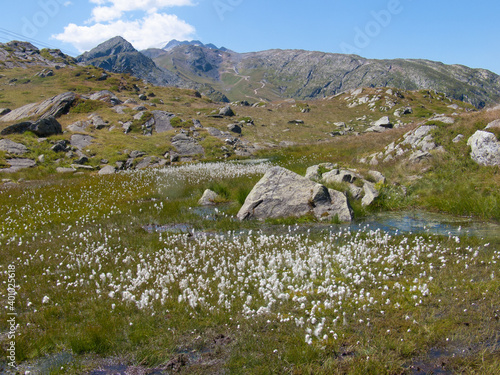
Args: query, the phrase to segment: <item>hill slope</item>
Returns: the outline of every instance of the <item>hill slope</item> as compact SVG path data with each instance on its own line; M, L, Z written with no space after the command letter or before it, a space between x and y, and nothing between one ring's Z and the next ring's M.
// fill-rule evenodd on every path
M442 92L452 98L470 103L479 108L496 101L500 98L500 76L483 69L473 69L459 65L447 65L437 62L422 60L399 59L393 60L380 60L366 59L358 56L296 50L273 50L240 54L235 52L226 50L222 51L194 45L180 45L163 52L155 51L154 60L157 65L165 68L178 75L197 82L208 83L234 100L250 99L255 100L274 100L282 98L311 99L327 97L352 89L363 87L394 87L407 90L427 89Z

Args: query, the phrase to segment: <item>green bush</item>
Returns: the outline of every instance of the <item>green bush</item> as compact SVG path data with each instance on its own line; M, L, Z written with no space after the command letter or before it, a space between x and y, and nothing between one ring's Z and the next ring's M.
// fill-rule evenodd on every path
M81 113L89 113L94 112L101 108L106 107L106 105L104 102L95 100L85 100L78 99L75 105L70 109L70 113L76 113L74 114Z

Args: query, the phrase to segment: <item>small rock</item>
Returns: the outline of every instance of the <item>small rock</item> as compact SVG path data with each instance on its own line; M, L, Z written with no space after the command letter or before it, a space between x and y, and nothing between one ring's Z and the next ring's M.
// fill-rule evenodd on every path
M235 133L240 134L241 134L242 130L240 126L237 124L231 124L227 126L228 130Z
M490 129L494 128L499 129L500 127L500 119L496 119L498 120L495 120L491 122L487 125L485 129Z
M464 137L464 135L460 134L456 136L452 141L453 143L457 143L461 141Z
M369 170L371 171L368 171L368 175L372 177L375 181L376 183L380 183L385 184L386 180L385 176L381 173L377 171L373 170Z
M133 151L129 154L129 157L133 159L144 156L145 154L146 156L146 153L141 151L135 150Z
M69 151L67 147L67 141L65 140L60 140L62 141L58 141L55 145L51 147L51 150L55 152L65 152Z
M56 170L56 172L61 173L73 173L77 171L75 170L77 169L73 168L57 167Z
M202 206L206 206L215 205L217 200L218 198L219 200L219 195L213 191L209 189L206 189L199 201L198 200L198 204Z
M379 192L378 191L373 184L369 183L370 182L365 182L363 186L363 191L364 189L365 194L362 200L362 206L368 206L379 196Z
M142 94L137 97L141 100L145 101L148 100L147 96L144 94Z
M393 126L388 116L385 116L376 121L371 125L375 126L378 126L386 128L392 128Z
M88 157L84 156L83 156L79 158L75 161L75 164L82 165L88 162L89 161Z
M10 112L11 112L11 110L7 108L0 108L0 116L2 116Z
M236 115L230 106L225 106L219 110L219 114L220 116L224 116L231 117Z
M100 169L98 173L100 175L108 175L116 173L116 171L115 167L111 166L112 165L107 165Z

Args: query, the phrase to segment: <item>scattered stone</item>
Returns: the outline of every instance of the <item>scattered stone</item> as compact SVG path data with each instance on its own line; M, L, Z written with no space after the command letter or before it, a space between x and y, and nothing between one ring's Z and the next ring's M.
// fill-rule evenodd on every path
M378 191L373 184L369 182L365 182L363 186L364 193L365 193L363 198L362 201L362 206L368 206L373 203L374 200L379 196L379 192Z
M196 119L192 119L193 125L195 128L199 129L203 128L203 127L200 121Z
M39 163L44 163L45 161L45 155L41 154L43 155L39 155L37 159Z
M172 138L172 145L180 156L185 156L204 155L204 151L203 147L196 142L193 138L189 137L185 134L180 133Z
M133 116L133 119L136 120L141 120L141 119L144 114L144 112L142 111L138 113Z
M133 123L129 121L129 122L124 123L122 126L124 133L127 134L132 130L132 127Z
M411 107L403 107L405 108L400 108L395 111L394 114L396 117L400 117L404 115L411 114L413 113L413 111Z
M130 151L129 158L136 159L134 158L138 158L146 155L146 153L141 151L135 150L131 152Z
M221 116L225 116L230 117L235 116L235 114L230 106L225 106L219 110L219 115Z
M337 169L334 169L329 172L324 173L322 176L323 181L326 183L340 183L345 182L353 184L356 179L361 178L361 176L353 171Z
M143 169L147 168L152 165L153 159L151 156L147 156L138 163L137 164L135 167L135 169Z
M145 106L141 105L137 106L132 109L135 111L145 111L148 109Z
M2 116L9 113L10 111L11 113L11 110L7 108L0 108L0 116Z
M218 198L219 200L219 195L213 191L207 188L198 202L198 204L202 206L206 206L215 205L217 200Z
M28 152L28 148L22 144L14 142L10 140L6 139L1 139L0 142L0 150L8 153L17 155L21 155L27 152Z
M67 147L67 142L66 140L62 140L55 143L55 145L51 147L51 150L55 152L66 152L70 150Z
M310 180L319 180L321 179L321 175L319 171L320 169L320 165L313 165L315 166L308 167L306 171L305 178L306 178Z
M240 126L237 124L231 124L227 126L228 130L234 133L241 134L242 130Z
M82 165L88 162L89 161L88 157L84 156L81 156L81 157L77 159L74 163L78 165Z
M417 150L410 155L409 159L408 159L410 163L418 163L422 162L431 158L432 156L429 152L418 150Z
M144 94L142 94L137 97L141 100L145 101L148 100L147 96Z
M171 124L171 120L175 117L176 117L174 114L162 111L154 110L156 111L152 111L153 116L152 121L153 119L153 124L157 133L161 133L166 132L173 129L173 127Z
M116 173L116 168L110 165L105 165L107 166L102 167L98 174L102 176L105 175L112 174Z
M461 141L464 137L464 135L460 134L456 136L452 141L453 143L457 143Z
M495 120L491 122L487 125L485 129L490 129L494 128L499 129L500 127L500 119L496 119L498 120Z
M253 188L237 216L239 220L255 218L260 219L290 217L299 217L310 214L321 220L337 218L342 221L352 221L352 211L348 203L347 198L343 193L325 187L308 179L281 167L272 167Z
M121 115L125 114L125 109L129 108L125 106L120 106L122 105L113 107L113 111L114 111L118 114L123 114Z
M455 120L455 119L452 118L444 115L437 115L427 120L430 121L436 121L441 122L447 124L454 124Z
M72 124L67 127L68 130L74 132L85 132L87 127L90 126L90 122L86 121L78 121Z
M54 71L51 69L43 69L43 70L34 75L42 78L50 77L54 75Z
M388 116L385 116L381 118L373 123L371 124L374 126L378 126L386 128L392 128L393 126Z
M130 104L134 105L137 104L137 101L133 99L129 98L130 99L125 100L124 104Z
M446 107L456 110L460 108L457 104L452 104Z
M75 169L81 169L90 170L94 170L94 167L86 165L76 164L71 164L71 167Z
M212 136L217 137L219 137L223 136L223 133L218 129L211 127L207 127L206 129L208 133Z
M288 124L294 124L297 125L306 123L302 120L297 119L295 120L288 121Z
M104 129L104 128L108 126L108 125L99 115L93 114L88 117L91 119L91 120L94 127L98 130Z
M87 147L91 144L94 139L92 136L88 135L75 134L71 136L70 142L71 146L76 148L80 150Z
M56 170L56 172L61 173L72 173L76 172L76 169L74 168L61 167L57 167Z
M10 166L10 168L2 169L0 169L1 172L5 172L9 173L16 172L22 169L29 168L36 166L36 161L35 161L31 159L7 159L6 161Z
M29 104L11 111L0 118L0 121L7 122L16 121L27 118L47 118L52 116L56 118L67 112L76 99L76 94L72 92L68 92L56 96L42 102Z
M486 166L491 166L500 165L500 143L494 134L489 132L483 131L478 130L474 135L470 137L467 143L471 148L471 158L479 164Z
M95 93L90 96L91 101L92 100L97 100L112 104L113 105L117 105L122 104L122 101L117 98L115 94L108 90L104 90Z
M368 175L372 177L375 181L375 183L380 183L385 184L386 180L385 176L381 173L377 171L373 170L369 170L371 171L368 171Z

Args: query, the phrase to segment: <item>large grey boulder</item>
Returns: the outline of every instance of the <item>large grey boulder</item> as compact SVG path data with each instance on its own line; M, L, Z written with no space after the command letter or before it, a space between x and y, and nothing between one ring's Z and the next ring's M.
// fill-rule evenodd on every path
M325 187L282 167L272 167L253 188L237 216L239 220L255 218L260 219L273 218L296 217L312 214L320 220L337 218L342 221L352 221L352 211L348 203L347 198L343 193Z
M180 156L186 156L203 155L204 151L203 147L196 142L196 140L182 133L177 135L172 138L172 145Z
M14 142L10 140L6 139L1 139L0 142L0 150L12 154L21 155L27 152L28 151L27 147L22 144Z
M479 164L486 166L500 165L500 143L494 134L489 132L483 131L478 130L474 135L470 137L467 143L471 148L471 158Z
M42 118L35 122L27 121L12 125L2 130L1 135L17 134L21 134L27 131L30 131L40 137L46 137L57 134L62 134L62 127L60 123L52 116L46 118Z
M67 112L76 99L76 94L72 92L68 92L56 96L39 103L32 103L13 110L0 118L0 121L7 122L16 121L27 118L47 118L51 116L56 117L56 118Z

